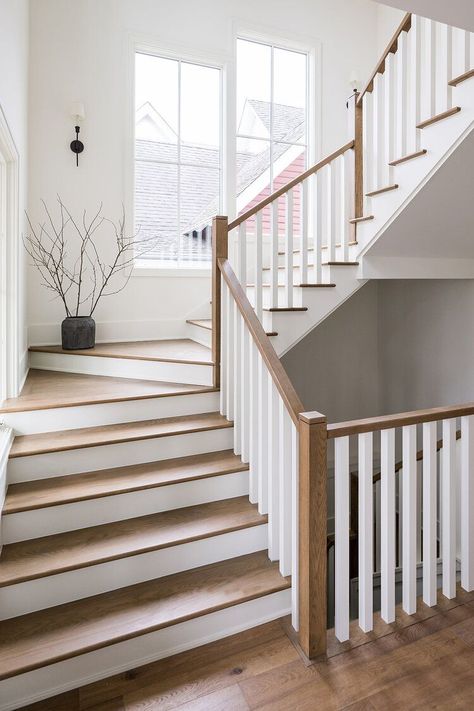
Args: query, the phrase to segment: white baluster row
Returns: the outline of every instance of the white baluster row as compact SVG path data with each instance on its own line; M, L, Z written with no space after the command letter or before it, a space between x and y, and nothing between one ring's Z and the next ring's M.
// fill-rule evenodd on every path
M449 84L450 80L471 70L474 66L473 43L473 34L432 20L412 15L410 30L399 35L396 53L388 53L384 63L384 71L374 77L372 90L363 96L364 154L364 193L371 192L393 184L390 162L420 150L420 130L416 128L419 123L451 108L453 100L453 88ZM366 200L365 208L366 214L370 214L370 203Z
M241 456L244 462L249 462L249 500L258 506L259 513L268 514L268 547L270 559L279 561L280 572L285 576L292 576L292 616L294 627L298 626L297 588L298 568L298 442L297 431L259 350L224 279L222 279L221 352L221 413L234 423L234 451Z
M417 455L417 425L408 425L401 427L401 463L396 465L396 429L380 430L380 440L371 432L358 435L357 462L354 466L358 481L358 624L365 633L373 630L374 573L380 573L380 616L386 623L395 622L396 602L401 602L403 611L411 616L416 612L418 595L422 592L423 602L431 607L437 603L439 562L442 570L441 592L448 599L456 596L458 561L461 567L461 586L467 591L474 590L474 415L461 418L460 442L457 446L456 419L446 419L439 423L426 421L420 428L421 450ZM351 600L350 562L349 557L351 495L350 478L350 436L335 438L334 449L334 512L335 532L334 585L335 635L341 642L349 640ZM437 443L438 424L442 433L442 443ZM381 446L374 458L374 446L379 441ZM401 573L401 589L396 588ZM397 540L397 517L399 536Z

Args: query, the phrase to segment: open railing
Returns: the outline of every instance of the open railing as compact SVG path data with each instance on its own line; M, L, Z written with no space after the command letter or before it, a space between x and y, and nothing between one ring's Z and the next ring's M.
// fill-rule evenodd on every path
M212 346L215 386L220 388L222 414L234 421L234 449L250 467L250 498L269 519L269 556L279 562L282 575L292 575L292 622L306 656L313 657L326 651L327 594L327 489L328 483L327 444L334 439L334 469L335 629L338 640L348 640L351 615L350 585L356 580L359 624L363 631L372 630L374 606L374 572L381 572L381 619L391 623L395 617L399 566L401 570L402 606L409 615L416 611L418 566L422 565L424 602L436 605L439 540L442 564L443 592L449 598L456 593L457 559L461 561L461 585L467 590L474 590L474 406L420 411L328 426L324 414L306 413L262 326L263 310L293 310L298 306L302 286L324 285L323 248L326 262L347 261L355 223L369 218L371 195L392 188L392 167L421 154L420 129L459 109L452 106L451 88L472 75L472 34L407 14L382 56L362 93L353 95L354 139L228 224L228 217L214 217L212 243ZM456 418L461 418L460 516L456 516ZM351 478L351 444L357 441L357 488ZM269 281L263 281L264 242L269 238ZM350 542L358 546L357 570L350 570ZM417 427L423 431L422 465L417 454ZM443 443L438 456L437 423L442 422ZM255 253L248 257L248 236L253 229ZM380 445L379 462L374 460L374 433ZM284 201L285 228L280 230L279 219ZM235 235L235 251L231 266L228 254ZM397 445L402 453L402 465L396 466ZM456 521L460 526L458 552ZM357 526L350 530L351 515ZM437 508L441 511L439 532Z
M327 440L334 440L334 467L335 573L334 580L335 608L335 633L340 642L349 639L350 603L349 553L351 490L349 478L351 443L355 438L358 462L358 618L360 627L365 633L373 629L374 574L377 565L374 553L374 530L380 534L380 566L381 618L388 623L395 621L396 587L396 567L402 568L402 608L408 614L416 613L418 565L422 566L422 600L431 607L437 603L438 539L442 569L442 592L448 598L456 597L457 559L461 563L461 586L470 592L474 586L474 404L460 406L432 409L328 425ZM374 439L380 432L380 501L374 502ZM456 418L461 418L460 439L460 467L456 455ZM422 469L418 470L417 439L422 441ZM402 453L402 465L397 472L396 459L397 440ZM398 519L400 560L396 558L397 542L396 518ZM443 430L438 462L438 425ZM457 498L459 494L459 518L457 514Z

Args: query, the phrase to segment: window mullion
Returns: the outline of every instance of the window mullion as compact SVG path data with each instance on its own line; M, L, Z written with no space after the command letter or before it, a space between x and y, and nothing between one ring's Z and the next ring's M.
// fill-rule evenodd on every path
M181 96L182 86L181 59L178 62L178 126L177 159L177 266L180 267L181 261L181 232L180 228L181 222L181 127Z

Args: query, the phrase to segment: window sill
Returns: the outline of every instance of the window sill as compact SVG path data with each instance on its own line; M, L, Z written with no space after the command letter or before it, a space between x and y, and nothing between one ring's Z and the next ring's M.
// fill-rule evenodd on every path
M211 264L209 263L178 267L174 265L164 266L162 262L150 260L137 260L134 265L131 277L159 277L161 278L166 277L170 278L183 277L188 278L192 277L197 278L211 278Z

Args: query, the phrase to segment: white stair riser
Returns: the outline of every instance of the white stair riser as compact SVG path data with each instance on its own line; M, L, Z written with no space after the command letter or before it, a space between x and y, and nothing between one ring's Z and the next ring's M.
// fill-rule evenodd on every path
M16 434L31 434L55 431L62 429L70 429L144 420L195 414L217 411L219 407L219 392L214 392L141 399L108 403L11 413L4 413L3 418L4 422L14 430Z
M268 526L264 524L203 539L95 565L80 569L0 588L0 620L35 611L157 578L239 556L265 550L267 546Z
M208 329L192 324L186 323L186 336L191 339L205 346L210 348L212 343L212 331Z
M106 376L151 380L202 385L212 385L213 365L188 364L184 363L152 361L75 355L58 353L30 352L30 367L38 369Z
M31 539L112 522L204 503L248 495L248 470L210 477L149 489L115 495L6 515L2 516L2 539L4 544Z
M348 252L349 260L352 261L357 252L357 245L349 245ZM296 251L293 255L293 262L294 266L299 266L301 263L301 253ZM315 250L308 251L307 260L307 265L314 265ZM342 260L343 252L341 247L337 246L335 249L335 261ZM323 262L328 260L328 251L326 247L321 250L321 258ZM284 254L279 254L278 261L279 266L284 266L286 255ZM263 266L270 266L270 264L266 264Z
M13 483L64 475L161 460L189 455L229 449L233 447L233 428L220 428L215 430L194 432L135 441L103 445L50 453L13 458L9 460L7 474L9 483Z
M151 662L240 632L289 614L291 603L291 590L286 590L268 595L215 612L154 632L30 672L2 681L2 692L0 704L0 711L11 711L22 706Z

